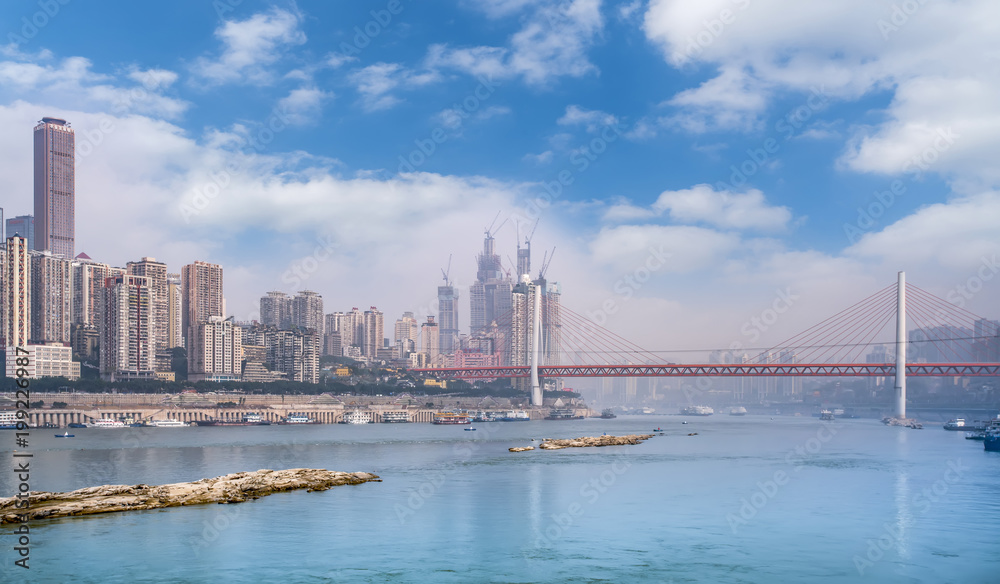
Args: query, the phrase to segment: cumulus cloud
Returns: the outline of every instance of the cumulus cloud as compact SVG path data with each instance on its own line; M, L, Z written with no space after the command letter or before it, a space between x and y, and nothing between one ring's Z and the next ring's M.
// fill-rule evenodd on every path
M788 207L769 205L762 191L754 189L741 193L714 190L710 185L700 184L689 189L663 192L650 207L638 207L628 203L620 203L609 208L604 215L604 220L620 222L650 219L667 215L672 221L678 223L702 223L724 229L776 231L786 228L793 217Z
M220 54L215 58L201 57L195 61L192 71L201 81L210 84L240 83L259 84L269 84L276 77L269 67L279 61L288 49L306 43L306 36L300 29L300 18L296 13L278 8L273 8L267 12L258 13L245 20L226 21L216 29L215 35L222 45Z

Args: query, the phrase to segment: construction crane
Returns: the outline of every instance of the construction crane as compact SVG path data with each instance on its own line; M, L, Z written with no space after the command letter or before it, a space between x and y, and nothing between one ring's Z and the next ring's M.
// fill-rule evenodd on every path
M556 247L554 246L551 253L546 252L546 253L543 257L543 261L541 269L539 271L539 279L544 279L546 273L554 255ZM547 260L545 259L547 256Z
M509 219L509 217L504 220L495 230L493 228L500 216L503 210L499 210L497 214L492 223L485 230L487 237L491 237L501 229L506 223Z
M442 269L442 273L445 284L445 286L452 286L451 282L449 279L450 270L450 266L452 259L452 255L450 253L448 263L446 269Z

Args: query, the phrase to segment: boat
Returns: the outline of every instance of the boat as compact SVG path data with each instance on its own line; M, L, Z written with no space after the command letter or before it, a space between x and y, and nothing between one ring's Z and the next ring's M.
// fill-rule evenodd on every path
M0 414L0 429L18 429L18 424L17 411L2 411Z
M467 425L472 423L469 415L465 413L449 412L438 412L433 415L432 423L438 425Z
M967 432L964 439L971 440L985 440L985 432Z
M821 420L834 420L834 414L832 411L828 410L823 410L820 414L820 416L819 416Z
M603 410L600 416L601 419L614 419L617 417L611 408Z
M106 428L104 429L112 428L116 429L120 428L124 428L128 427L126 423L120 420L117 420L104 418L102 419L96 420L90 424L87 425L87 427L98 428Z
M546 420L575 420L584 419L584 416L580 415L576 415L575 410L571 409L551 409L549 415L544 418Z
M468 431L475 431L478 429L474 428L466 428L463 430Z
M68 430L63 434L55 434L54 436L58 438L72 438L76 436L73 434L69 434Z
M655 409L651 407L646 406L641 408L641 413L645 415L650 415L655 414Z
M86 428L87 426L86 424L73 422L75 423L71 423L67 424L68 429L69 428Z
M362 424L368 424L373 422L371 415L367 412L357 410L345 414L340 423L345 424L359 425Z
M1000 451L1000 432L992 432L984 435L984 451Z
M304 415L289 415L283 420L278 423L282 425L305 424L318 424L319 422L314 419Z
M710 407L706 406L687 406L689 407L682 408L680 412L682 416L683 415L705 416L709 416L714 414L714 409Z
M961 418L950 420L943 425L943 429L952 431L965 430L966 428L965 419Z
M745 416L747 413L746 407L740 406L738 407L734 407L729 410L729 415L734 416Z
M238 420L220 419L204 420L199 420L194 423L199 426L250 426L271 425L270 421L264 420L260 414L247 414Z
M512 410L507 412L496 418L497 421L510 422L530 421L530 415L525 410Z
M410 414L404 411L391 411L383 413L381 419L382 423L410 423L411 421Z
M154 427L163 427L167 428L182 427L187 427L188 424L175 419L166 419L164 420L154 420L149 423L149 426Z
M658 427L655 430L654 428L654 432L661 432L663 431L662 428Z

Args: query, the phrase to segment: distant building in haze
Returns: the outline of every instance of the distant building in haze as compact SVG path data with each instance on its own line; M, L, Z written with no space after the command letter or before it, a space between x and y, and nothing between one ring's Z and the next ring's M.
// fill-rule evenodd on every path
M34 250L34 217L31 215L24 215L6 219L6 236L8 237L16 234L27 239L29 250Z

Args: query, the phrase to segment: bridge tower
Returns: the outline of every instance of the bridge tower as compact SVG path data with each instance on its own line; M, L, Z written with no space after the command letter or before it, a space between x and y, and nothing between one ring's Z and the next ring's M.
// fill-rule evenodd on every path
M905 272L901 271L898 273L897 296L897 321L896 344L895 389L895 416L901 419L906 419L906 347L907 341L905 308L906 304L905 291Z
M538 372L541 337L541 287L535 284L534 300L532 310L533 328L532 332L533 336L531 360L531 400L533 406L541 406L543 402L543 394L540 385Z

